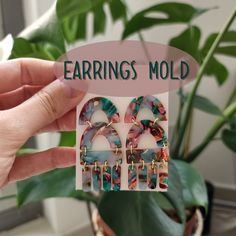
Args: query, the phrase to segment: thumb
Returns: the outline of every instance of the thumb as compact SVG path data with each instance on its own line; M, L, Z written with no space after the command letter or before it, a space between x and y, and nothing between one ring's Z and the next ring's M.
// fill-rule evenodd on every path
M59 80L56 80L41 90L28 100L20 105L12 109L13 117L17 117L17 122L21 123L21 127L27 132L25 135L29 137L47 125L59 118L72 109L84 98L85 92L73 89L64 83Z

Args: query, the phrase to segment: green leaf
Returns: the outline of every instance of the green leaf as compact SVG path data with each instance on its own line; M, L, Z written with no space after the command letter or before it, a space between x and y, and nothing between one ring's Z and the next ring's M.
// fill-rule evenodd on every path
M228 56L236 57L236 45L232 45L234 46L225 46L219 47L216 51L216 53L221 54Z
M184 51L188 53L194 57L199 63L200 60L199 47L199 43L201 35L201 33L200 29L196 26L190 26L179 35L171 39L169 45L175 47ZM190 43L185 43L187 42L192 42Z
M161 193L149 192L112 192L104 193L99 204L99 211L103 219L111 228L117 236L128 236L132 235L139 236L153 236L153 234L158 235L172 236L174 231L176 236L182 236L185 223L185 214L182 196L182 189L178 174L173 164L170 164L170 180L168 192L162 195L173 205L173 207L177 212L181 223L177 223L167 216L165 212L160 207L160 198L157 196Z
M118 0L119 1L113 0L108 2L109 4L110 11L112 16L112 18L114 22L118 20L123 18L125 21L126 17L126 6L122 1Z
M106 22L106 16L105 12L103 8L103 4L99 4L94 10L93 8L94 20L94 30L93 34L95 35L99 33L103 33L105 32Z
M92 5L92 0L72 0L68 1L64 0L57 0L57 1L56 9L57 15L60 19L63 19L76 16L82 13L85 13L92 9L93 3Z
M178 172L178 169L175 167L174 162L170 161L169 164L169 184L168 191L163 193L161 193L172 205L176 212L181 222L185 222L185 207L183 199L182 186L180 176Z
M224 129L222 132L222 139L224 144L230 149L234 152L236 152L236 130L234 130Z
M65 46L64 39L60 25L54 9L52 9L51 13L43 20L45 21L41 21L40 25L39 25L32 30L21 33L20 37L25 39L29 41L31 43L36 43L34 44L41 43L48 43L54 47L58 50L60 55L62 55L65 51Z
M79 39L85 39L87 33L86 31L87 27L86 20L88 13L92 13L94 16L93 30L94 34L102 33L105 31L106 21L106 15L104 9L103 9L105 4L109 3L109 4L113 18L118 19L126 17L126 8L124 4L119 0L109 0L111 1L103 0L69 0L71 1L65 0L58 0L56 8L58 17L60 22L63 33L65 38L68 43L72 43ZM117 6L116 13L114 11L114 6Z
M85 39L86 37L86 20L87 16L86 13L82 13L79 15L75 16L72 18L67 18L63 21L62 28L65 38L68 41L66 42L72 43L76 40L81 39Z
M197 207L202 207L205 209L205 213L207 212L208 206L208 202L207 191L204 179L203 178L191 165L183 161L175 160L171 162L173 162L175 166L178 171L182 185L184 203L186 208Z
M76 132L74 131L70 131L72 132L61 132L61 134L59 146L65 146L72 147L76 145Z
M61 54L61 53L56 46L55 48L52 44L46 43L31 43L27 40L23 38L18 38L14 39L14 42L11 54L9 58L11 59L15 58L24 57L29 57L42 59L49 60L56 60Z
M208 76L214 76L216 79L219 85L222 85L227 79L229 73L228 72L227 68L214 57L210 60L206 69L205 72Z
M81 200L97 202L96 197L95 197L89 193L86 193L82 191L75 191L75 170L74 166L69 168L61 169L57 169L44 174L38 176L32 177L28 179L17 183L17 200L19 206L24 205L28 203L40 201L48 198L55 197L72 197Z
M75 186L75 168L68 168L66 169L62 169L54 170L50 172L37 176L31 178L17 183L18 197L17 196L18 201L18 205L21 205L42 200L47 198L54 197L72 197L76 195Z
M230 31L226 32L221 41L218 47L215 52L216 55L219 54L227 56L231 56L235 57L236 55L236 31ZM211 75L215 76L219 85L222 85L227 79L228 75L228 71L226 67L220 62L217 60L215 56L210 60L208 67L207 67L205 72L206 74L211 76ZM203 57L206 55L217 36L219 34L217 33L211 33L207 38L203 46L200 50ZM226 45L224 44L229 44L230 42L230 45Z
M127 23L125 29L123 33L123 39L127 38L128 36L141 30L149 28L155 25L168 24L179 23L183 23L187 24L191 22L192 20L205 12L209 10L210 9L205 9L195 8L191 5L183 3L167 2L169 3L162 3L158 4L146 9L139 12L130 19ZM148 14L152 14L156 13L161 15L156 17L148 16Z
M236 116L232 116L229 120L229 124L231 129L232 130L236 131Z
M194 97L194 101L193 103L194 107L200 110L213 115L222 115L222 113L219 107L213 103L213 102L208 99L208 98L197 95Z
M75 191L75 167L70 167L72 168L58 169L43 174L38 176L32 177L28 179L17 183L18 197L18 204L21 205L42 200L47 198L54 197L71 197L75 198L79 200L90 201L97 203L97 197L90 193L86 193L82 191ZM73 132L61 132L61 137L59 146L71 146L71 147L75 146L76 140L76 134L73 130Z
M222 39L218 48L222 46L222 44L227 43L231 43L236 44L236 31L229 31L225 33ZM201 50L203 53L207 53L209 50L211 46L215 40L218 34L219 33L213 33L209 35L206 40L204 44L204 45Z

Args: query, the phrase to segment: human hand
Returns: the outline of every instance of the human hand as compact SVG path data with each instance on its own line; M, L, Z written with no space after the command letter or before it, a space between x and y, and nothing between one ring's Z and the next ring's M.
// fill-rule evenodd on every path
M59 147L50 149L46 151L16 157L16 153L29 138L34 135L41 132L56 131L67 131L75 129L75 119L76 115L75 106L81 101L84 96L84 92L74 90L69 87L55 78L53 66L54 62L35 59L18 59L0 63L0 188L10 182L24 179L57 168L61 168L75 165L75 150L72 148L63 148Z

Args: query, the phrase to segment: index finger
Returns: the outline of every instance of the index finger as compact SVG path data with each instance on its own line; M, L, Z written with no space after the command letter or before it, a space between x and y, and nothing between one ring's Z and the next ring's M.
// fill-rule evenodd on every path
M23 86L24 85L39 85L44 86L50 83L56 79L54 72L54 61L49 61L37 59L27 58L22 58L20 59L15 59L0 63L0 93L5 93L14 90Z

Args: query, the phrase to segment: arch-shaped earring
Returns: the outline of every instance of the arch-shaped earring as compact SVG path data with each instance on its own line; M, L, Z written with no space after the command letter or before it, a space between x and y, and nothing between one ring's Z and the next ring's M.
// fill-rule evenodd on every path
M128 134L126 141L126 145L127 151L126 150L127 162L130 163L141 163L143 159L144 163L150 163L154 160L159 161L162 157L167 159L168 153L165 152L169 149L167 149L167 136L163 128L156 122L155 122L148 120L141 120L138 124L134 124L129 131ZM154 137L156 142L157 148L149 149L138 149L138 144L142 135L146 133L147 132L148 132Z
M96 111L101 110L105 113L110 124L111 123L116 123L120 122L120 117L118 111L116 107L109 99L102 97L95 97L86 102L81 110L79 117L79 123L80 125L84 125L88 123L91 123L91 120L92 116Z
M97 161L97 164L103 164L107 161L109 165L116 165L117 160L122 161L122 158L118 158L121 157L121 150L120 149L122 146L121 140L118 133L117 132L113 127L104 122L96 122L91 127L89 126L86 128L81 138L80 146L81 154L81 164L85 163L89 165L93 164ZM104 136L108 141L110 145L111 149L111 150L98 151L92 150L92 144L94 140L98 135Z
M138 164L138 168L139 188L142 189L146 189L147 185L151 189L155 189L157 185L157 162L163 159L168 160L169 156L167 145L167 137L164 130L157 122L148 120L141 120L139 123L135 122L129 131L126 141L126 160L129 165L128 172L128 185L129 189L134 189L137 185L137 168L135 164ZM138 144L142 135L147 132L149 132L155 139L157 147L153 148L139 149Z
M121 186L121 168L120 166L122 162L122 153L121 149L122 145L120 138L117 132L111 125L104 122L97 122L86 128L81 138L80 149L80 163L84 166L83 171L82 178L83 182L83 189L90 190L90 184L88 187L88 182L91 181L91 169L89 166L86 170L86 166L92 165L92 175L93 189L98 192L101 188L101 181L103 184L103 191L110 191L112 186L114 191L119 191ZM104 136L110 144L110 150L106 150L98 151L92 150L92 144L95 138L100 135ZM88 177L90 173L90 180Z
M126 124L127 123L131 123L136 122L136 119L139 111L144 108L147 108L151 110L154 116L154 120L162 121L166 121L167 120L166 115L166 111L163 105L158 98L157 98L153 96L150 95L146 96L141 96L133 99L130 103L127 109L124 120Z

